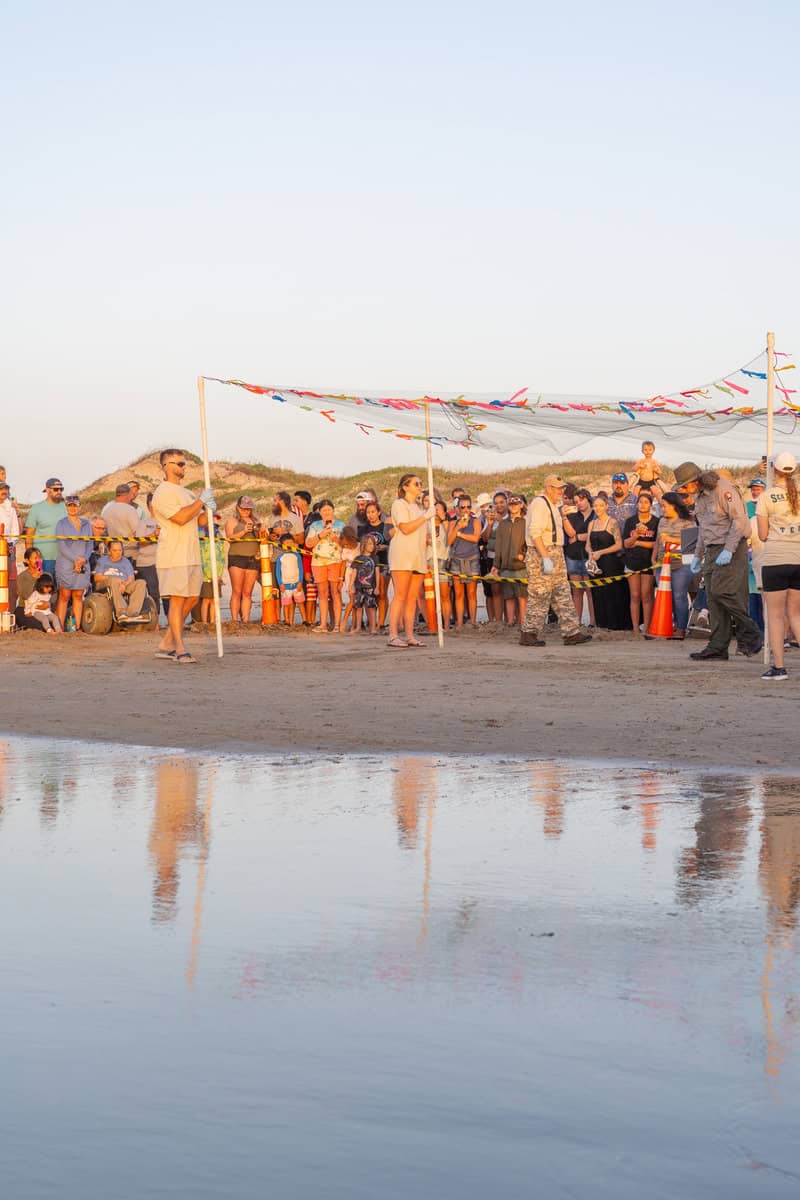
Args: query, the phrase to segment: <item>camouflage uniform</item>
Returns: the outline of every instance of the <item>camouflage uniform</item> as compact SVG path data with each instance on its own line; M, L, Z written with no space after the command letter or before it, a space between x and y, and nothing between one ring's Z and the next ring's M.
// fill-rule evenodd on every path
M549 609L552 607L560 623L562 636L571 636L581 631L571 594L562 546L550 545L547 552L554 565L553 574L545 575L542 569L542 559L536 550L529 547L526 554L526 562L528 578L527 606L521 629L521 633L533 633L539 639L546 624Z

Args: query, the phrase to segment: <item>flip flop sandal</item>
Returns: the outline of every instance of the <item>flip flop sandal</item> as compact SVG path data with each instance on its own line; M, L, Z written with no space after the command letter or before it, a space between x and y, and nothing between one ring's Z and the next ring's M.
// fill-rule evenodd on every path
M423 647L424 643L418 640L414 639L409 639L406 644L410 647Z
M386 645L390 648L408 648L409 643L400 638L395 637L389 639Z
M188 652L175 655L175 662L185 664L196 663L197 660Z
M158 659L166 659L168 660L176 658L176 651L157 650L155 653L155 657Z

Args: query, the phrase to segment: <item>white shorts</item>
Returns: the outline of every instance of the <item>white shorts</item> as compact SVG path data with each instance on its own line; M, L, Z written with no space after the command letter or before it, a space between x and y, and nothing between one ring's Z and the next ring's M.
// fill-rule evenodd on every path
M200 596L203 581L202 574L202 567L198 564L189 566L163 567L158 567L157 571L160 595L166 597L175 597L196 598Z

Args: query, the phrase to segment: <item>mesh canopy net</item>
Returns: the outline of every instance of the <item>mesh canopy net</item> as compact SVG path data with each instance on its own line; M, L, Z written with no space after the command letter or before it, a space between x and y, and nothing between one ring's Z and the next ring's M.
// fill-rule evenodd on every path
M526 452L562 457L598 439L611 438L640 444L644 439L657 440L660 447L682 454L693 453L715 461L752 460L762 452L767 422L767 350L749 363L709 383L680 392L648 398L540 394L526 387L512 394L340 394L247 383L240 380L205 377L208 381L232 386L320 416L324 421L352 423L365 437L380 433L409 441L425 441L424 406L430 407L431 442L434 446L478 447L497 452ZM800 409L792 382L794 366L789 355L775 352L774 437L785 441L795 435Z

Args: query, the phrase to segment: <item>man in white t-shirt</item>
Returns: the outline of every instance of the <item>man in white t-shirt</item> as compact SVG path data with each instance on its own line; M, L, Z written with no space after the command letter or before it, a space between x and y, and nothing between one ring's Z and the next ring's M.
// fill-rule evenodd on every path
M185 452L171 447L161 452L160 461L166 480L156 488L152 502L153 515L160 528L156 559L160 596L169 599L168 628L158 647L155 657L171 659L181 663L192 663L196 661L186 649L183 640L183 631L186 619L199 599L202 583L202 571L197 518L204 507L216 511L212 489L204 489L198 498L182 485L187 465Z

